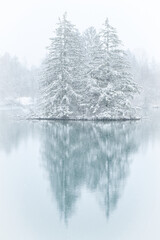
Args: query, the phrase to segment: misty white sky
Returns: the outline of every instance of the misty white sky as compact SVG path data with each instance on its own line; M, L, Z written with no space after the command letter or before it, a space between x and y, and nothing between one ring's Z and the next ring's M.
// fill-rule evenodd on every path
M131 50L144 49L150 57L154 57L160 62L160 52L159 48L160 42L160 1L156 0L0 0L0 55L7 51L12 55L18 56L21 60L29 65L33 64L38 65L45 55L46 50L45 48L49 43L48 39L52 36L52 32L59 17L67 10L68 15L68 19L82 31L86 28L92 25L99 29L107 16L108 17L112 26L116 27L120 38L124 43L126 48L130 48Z

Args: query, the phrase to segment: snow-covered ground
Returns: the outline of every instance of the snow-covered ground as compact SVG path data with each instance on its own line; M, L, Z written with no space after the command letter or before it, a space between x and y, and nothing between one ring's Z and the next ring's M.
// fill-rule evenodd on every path
M4 111L7 112L7 116L8 115L12 118L19 118L19 119L23 118L27 118L30 114L30 113L34 107L35 102L36 100L29 97L20 97L18 98L8 98L0 101L0 111Z

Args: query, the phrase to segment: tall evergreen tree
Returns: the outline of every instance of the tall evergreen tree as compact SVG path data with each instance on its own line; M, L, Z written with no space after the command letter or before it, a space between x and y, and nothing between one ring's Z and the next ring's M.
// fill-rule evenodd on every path
M46 65L42 82L42 87L43 89L41 93L42 97L41 105L43 109L44 115L48 117L65 118L70 118L75 117L77 113L78 103L80 100L80 96L78 93L79 83L79 79L81 74L82 64L82 55L81 39L80 35L78 31L67 19L64 13L62 20L60 18L59 21L58 26L55 32L55 36L51 40L51 44L48 49L49 51L48 55L45 66Z
M98 34L97 33L96 29L94 27L90 27L85 31L83 35L84 43L85 53L85 57L86 73L93 77L94 77L94 70L96 70L98 68L101 61L103 52L102 51L100 38Z
M84 94L85 104L84 102L86 117L88 118L92 118L94 114L94 110L97 103L97 97L98 99L100 93L99 86L97 83L98 75L98 70L102 60L103 52L102 50L100 38L95 28L94 27L90 27L84 32L83 36L85 53L85 81L86 85Z
M48 49L49 51L45 66L44 76L42 83L42 90L41 94L42 98L41 104L43 111L44 117L52 118L87 119L104 119L129 118L133 117L133 110L131 106L130 100L137 91L137 85L133 82L125 52L122 47L122 44L117 35L116 31L109 23L107 19L101 32L98 35L94 27L87 29L82 37L77 29L68 21L65 13L63 18L59 20L58 26L55 32L55 36L51 39L51 43Z
M131 117L133 109L131 107L130 100L137 91L138 90L136 85L133 81L129 68L129 66L125 52L122 47L122 44L118 37L116 30L109 23L108 19L106 19L104 26L100 33L101 43L102 48L103 52L100 64L94 75L98 82L99 90L99 97L97 103L95 107L94 112L99 118L116 118Z

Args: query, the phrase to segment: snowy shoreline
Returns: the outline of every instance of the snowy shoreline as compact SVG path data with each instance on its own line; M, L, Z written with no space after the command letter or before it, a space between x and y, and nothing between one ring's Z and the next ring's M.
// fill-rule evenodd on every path
M102 118L104 119L94 118L95 119L91 118L92 119L82 118L73 119L71 118L42 118L34 117L36 118L32 117L34 118L27 118L27 120L31 120L44 121L42 120L49 121L107 121L105 122L114 121L137 121L141 119L140 117L130 118Z

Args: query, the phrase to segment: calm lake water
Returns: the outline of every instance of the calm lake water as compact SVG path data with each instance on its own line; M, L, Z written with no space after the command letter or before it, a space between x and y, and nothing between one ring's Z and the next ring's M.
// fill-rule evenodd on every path
M107 240L144 240L160 240L160 119L160 113L154 110L148 119L134 122L80 122L54 121L50 122L44 121L24 121L10 120L2 111L0 117L0 240Z

